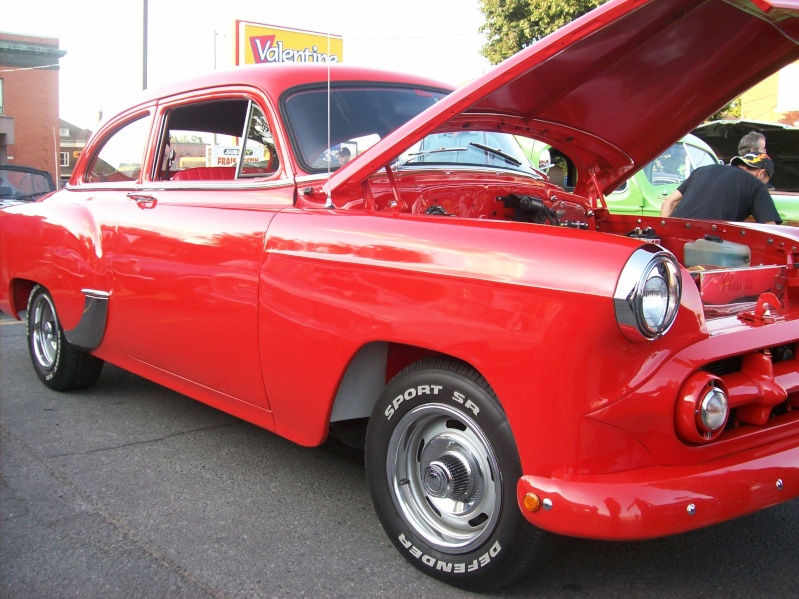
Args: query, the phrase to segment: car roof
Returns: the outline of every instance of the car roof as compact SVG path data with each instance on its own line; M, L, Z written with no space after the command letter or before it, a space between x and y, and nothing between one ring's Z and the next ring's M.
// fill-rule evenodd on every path
M233 69L214 71L190 79L182 80L142 92L138 100L141 104L186 93L237 85L255 87L276 103L285 91L299 86L324 84L328 81L333 83L352 82L411 85L450 92L455 88L448 84L426 77L386 70L341 64L311 63L283 63L240 66Z
M557 146L576 139L584 151L571 155L580 171L593 174L580 181L582 194L603 193L617 185L724 104L770 74L799 58L799 0L758 0L757 5L745 0L612 0L511 57L471 83L463 86L383 139L363 155L332 174L328 184L331 191L360 183L410 145L433 131L490 126L513 133L535 137Z

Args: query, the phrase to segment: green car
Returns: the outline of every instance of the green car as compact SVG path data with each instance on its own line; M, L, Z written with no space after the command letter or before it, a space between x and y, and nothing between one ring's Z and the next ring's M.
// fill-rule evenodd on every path
M670 193L698 167L718 163L718 159L710 146L694 135L688 134L670 147L654 160L646 165L605 198L611 212L623 214L658 216L663 199ZM574 186L574 167L570 159L560 151L544 143L526 138L518 138L520 144L532 163L547 174L550 180L570 191Z

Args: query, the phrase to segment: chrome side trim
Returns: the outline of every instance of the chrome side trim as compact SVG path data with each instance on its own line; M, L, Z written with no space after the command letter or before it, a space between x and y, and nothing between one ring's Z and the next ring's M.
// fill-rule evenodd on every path
M99 346L104 336L107 320L107 306L110 292L88 289L80 290L85 296L83 313L77 327L69 331L64 330L64 335L69 343L81 349L92 350Z
M246 178L231 180L218 179L220 180L176 181L163 181L155 182L145 185L137 186L135 191L138 192L191 189L189 190L210 190L233 189L239 190L243 189L252 190L277 188L291 186L295 185L293 179L286 177L278 179L271 179L267 181Z
M108 299L110 296L110 292L107 292L99 290L95 290L86 288L81 290L81 292L88 296L94 297L100 299Z

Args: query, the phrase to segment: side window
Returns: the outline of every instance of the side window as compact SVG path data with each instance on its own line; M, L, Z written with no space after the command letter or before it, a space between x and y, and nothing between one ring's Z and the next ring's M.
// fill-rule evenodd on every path
M629 183L626 179L624 182L619 185L616 189L611 192L612 193L616 194L617 193L622 193L626 192L628 187L629 187Z
M240 172L240 177L257 177L266 175L276 172L279 165L279 161L275 147L273 135L265 115L257 105L253 104L251 111L248 128L248 133L244 141L243 163Z
M187 181L229 181L244 178L267 177L278 171L279 162L272 132L265 114L255 103L243 98L235 98L180 106L166 111L165 124L157 162L156 180Z
M88 174L88 182L92 183L109 182L135 182L139 176L149 128L150 119L145 116L137 120L127 124L112 134L103 145L92 161Z
M715 158L703 149L682 142L675 143L666 151L643 169L652 185L669 185L682 182L698 167L716 163Z
M681 143L676 143L650 163L643 168L648 179L653 186L668 185L679 183L687 178L690 165L685 149L685 146Z
M576 169L567 156L553 148L551 151L551 166L547 169L546 173L550 182L562 187L569 191L573 191L576 183Z
M576 167L572 161L567 155L543 141L516 135L516 139L524 154L536 169L546 174L549 181L569 191L573 191L577 181Z
M711 154L701 148L690 146L685 146L691 163L691 168L688 174L699 167L718 163L718 160Z

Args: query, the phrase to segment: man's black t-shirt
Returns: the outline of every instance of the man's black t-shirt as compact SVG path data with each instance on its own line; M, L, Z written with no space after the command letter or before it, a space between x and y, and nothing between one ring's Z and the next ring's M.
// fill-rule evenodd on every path
M671 215L675 217L736 221L742 221L751 215L758 222L782 222L765 184L751 174L736 166L722 165L707 165L698 168L677 188L683 197Z

